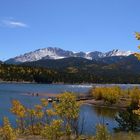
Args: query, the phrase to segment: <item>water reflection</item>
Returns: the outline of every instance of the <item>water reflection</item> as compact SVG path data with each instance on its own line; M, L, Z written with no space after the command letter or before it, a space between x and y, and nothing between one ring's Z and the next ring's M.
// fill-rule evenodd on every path
M91 133L91 135L95 133L96 129L96 125L100 123L108 124L107 125L107 126L110 132L113 132L115 127L117 126L117 122L115 120L113 116L115 116L118 111L114 109L106 108L96 107L92 105L86 104L85 104L81 106L80 113L80 124L82 124L83 123L82 121L84 120L84 126L83 133L86 134L90 135Z
M97 116L100 117L106 117L112 119L114 119L117 114L119 110L117 109L110 108L106 107L101 107L93 106L93 109Z

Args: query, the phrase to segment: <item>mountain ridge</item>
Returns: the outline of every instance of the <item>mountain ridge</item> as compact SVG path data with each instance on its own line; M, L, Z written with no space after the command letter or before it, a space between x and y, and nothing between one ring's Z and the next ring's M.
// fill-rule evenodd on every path
M18 65L12 65L4 64L4 63L0 65L1 69L0 74L0 79L10 81L34 81L38 83L136 83L140 83L140 61L133 55L129 55L131 56L114 56L103 58L101 58L97 60L91 60L79 57L72 57L61 59L54 60L52 59L44 59L36 61L30 62L22 63Z
M130 51L121 51L117 49L115 51L115 49L111 51L105 52L105 53L97 51L87 52L76 52L60 49L62 48L51 47L47 47L49 48L38 49L34 51L32 51L28 53L26 53L22 55L17 56L13 58L11 58L5 61L5 63L12 64L18 64L26 62L30 62L47 59L60 59L72 57L80 57L85 58L91 60L95 60L101 58L109 57L114 56L128 56L134 53Z
M84 68L89 67L90 69L95 66L102 66L99 68L111 66L112 68L112 65L117 66L119 67L117 68L126 67L129 65L137 64L139 67L140 69L140 61L133 55L129 55L131 56L113 56L109 57L101 58L97 60L90 60L85 58L79 57L72 57L61 59L53 60L55 59L44 59L36 61L30 62L26 62L19 65L25 66L40 67L45 68L58 69L62 70L64 67L64 69L70 67L77 67L81 69Z

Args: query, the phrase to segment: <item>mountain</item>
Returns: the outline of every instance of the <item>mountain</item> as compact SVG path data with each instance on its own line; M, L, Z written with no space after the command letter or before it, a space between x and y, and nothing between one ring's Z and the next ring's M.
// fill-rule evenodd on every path
M85 58L79 57L71 57L60 59L42 59L37 61L29 62L22 63L18 65L13 65L1 64L0 67L1 71L0 72L0 79L4 80L5 81L28 81L42 83L134 83L140 83L140 62L134 55L130 55L128 56L112 56L108 57L100 58L96 60L90 60Z
M0 64L3 64L3 61L0 60Z
M28 62L20 64L19 66L30 67L34 69L39 69L37 68L44 69L49 69L57 72L57 76L51 76L59 79L56 80L66 83L80 83L84 82L95 83L140 83L140 62L134 55L130 55L128 56L113 56L102 58L100 58L96 60L91 60L79 57L71 57L62 59L54 60L50 59L34 61L35 62Z
M27 53L26 53L23 55L18 56L14 58L12 58L6 61L6 63L8 63L12 64L17 63L30 62L39 60L44 59L61 59L66 57L70 57L73 53L69 51L65 51L59 48L55 48L49 47L50 48L39 49L35 51Z
M102 58L100 58L96 60L91 60L80 57L71 57L62 59L52 60L54 59L38 60L38 61L22 63L21 65L24 66L38 67L42 68L46 68L56 70L58 70L62 72L65 71L72 69L76 69L79 71L83 71L89 73L93 73L96 71L100 72L102 71L106 71L109 75L109 71L111 71L113 72L117 70L119 72L120 70L120 74L122 72L124 72L124 74L131 71L132 72L136 73L140 73L140 62L135 56L131 55L129 56L113 56Z
M87 52L75 52L64 50L59 48L47 47L49 48L39 49L37 50L32 52L26 53L22 55L18 56L14 58L9 59L4 63L11 64L18 64L26 62L31 62L41 60L51 59L54 60L66 58L73 57L80 57L85 58L91 60L96 60L96 59L108 57L113 56L128 56L134 53L131 53L133 52L127 51L114 50L104 53L96 51L92 52L85 53Z
M32 62L27 62L20 64L23 66L39 67L46 68L61 70L66 69L70 67L80 67L78 68L85 67L87 65L92 65L93 63L96 64L103 63L101 62L97 62L93 60L86 59L81 57L69 57L67 58L54 60L52 59L46 59L46 60L44 59Z

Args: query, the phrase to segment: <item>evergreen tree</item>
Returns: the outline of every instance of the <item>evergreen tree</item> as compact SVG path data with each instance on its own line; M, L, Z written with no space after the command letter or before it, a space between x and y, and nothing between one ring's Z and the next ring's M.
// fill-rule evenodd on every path
M134 103L133 103L125 110L127 111L120 111L116 118L115 118L118 123L119 127L118 126L117 130L128 131L135 131L139 130L140 126L140 120L138 115L133 112L133 110L137 109L138 107L138 105Z

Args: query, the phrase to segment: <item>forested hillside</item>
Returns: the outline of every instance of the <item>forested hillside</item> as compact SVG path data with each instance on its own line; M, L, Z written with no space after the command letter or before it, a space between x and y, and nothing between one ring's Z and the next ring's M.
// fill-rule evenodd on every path
M18 81L22 82L25 81L43 83L140 83L140 63L138 59L137 61L137 58L133 56L130 56L126 57L109 57L104 59L100 59L97 61L89 60L82 58L72 58L74 57L57 60L42 60L29 63L25 63L21 65L14 65L0 64L0 79L3 81Z

